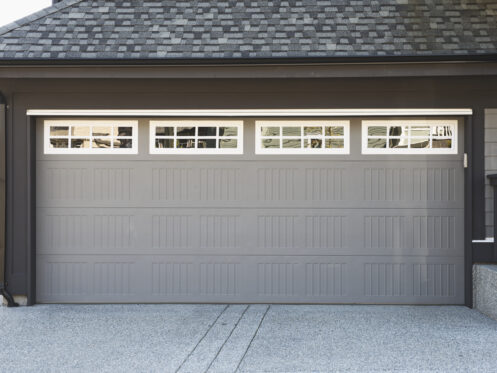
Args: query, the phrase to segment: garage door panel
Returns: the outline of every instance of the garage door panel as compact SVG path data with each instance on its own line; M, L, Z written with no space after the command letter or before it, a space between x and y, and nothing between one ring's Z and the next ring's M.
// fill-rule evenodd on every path
M411 168L404 164L402 168L384 168L349 165L349 169L336 167L330 168L285 168L281 165L268 168L244 167L243 171L239 168L204 168L200 165L185 164L181 162L174 167L159 168L137 162L127 162L128 167L116 166L116 162L106 165L100 165L96 162L71 165L65 162L54 162L46 164L38 162L38 170L40 177L37 197L39 206L82 207L121 207L124 203L130 207L167 207L180 206L218 207L220 202L227 207L303 207L308 208L341 207L396 208L400 207L415 208L423 204L427 208L443 208L458 207L463 194L463 187L455 180L463 180L461 167L428 167L424 164L411 162Z
M362 255L367 254L390 255L463 255L463 241L456 238L464 227L464 217L462 209L395 209L369 209L366 214L362 209L297 209L293 208L279 209L229 209L189 208L173 209L95 208L70 209L66 208L38 208L38 232L39 240L38 251L42 253L107 253L218 254L241 255L249 254L314 255Z
M425 258L393 256L336 256L332 257L312 256L251 256L247 258L210 256L107 256L63 256L37 255L38 276L38 300L44 302L59 302L62 296L65 301L80 302L96 302L100 301L123 302L135 301L140 302L197 302L286 302L332 303L336 302L457 304L463 301L462 285L463 258L431 257L427 262Z

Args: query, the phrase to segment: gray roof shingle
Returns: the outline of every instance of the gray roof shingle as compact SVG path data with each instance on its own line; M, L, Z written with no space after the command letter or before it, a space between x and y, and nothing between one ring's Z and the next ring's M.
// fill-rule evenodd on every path
M187 59L233 59L335 57L349 58L360 57L445 56L486 55L497 53L497 0L272 0L268 1L242 0L178 0L64 0L57 4L0 29L0 60L26 60Z

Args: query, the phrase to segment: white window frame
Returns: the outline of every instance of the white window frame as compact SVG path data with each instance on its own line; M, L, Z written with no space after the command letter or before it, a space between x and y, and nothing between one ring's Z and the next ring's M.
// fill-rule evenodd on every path
M420 119L385 119L383 120L366 120L362 121L362 154L407 154L411 155L436 154L458 154L458 120ZM451 148L368 148L368 138L385 138L388 145L388 129L386 136L368 136L368 128L377 126L397 126L401 127L409 126L409 133L406 137L410 143L412 138L416 138L416 136L411 136L411 126L428 126L432 127L445 126L451 126L453 135L450 137L442 137L442 139L449 138L452 140ZM432 135L430 131L429 141L431 145Z
M149 150L150 154L173 154L192 155L209 154L213 155L220 154L243 154L243 127L244 122L241 120L203 120L179 119L177 120L152 120L149 124L150 129L149 144ZM220 139L237 139L237 148L155 148L156 139L172 139L176 145L176 139L183 137L178 137L175 130L173 136L156 136L156 128L158 127L233 127L237 127L237 136L219 136L219 129L216 130L216 136L198 136L198 129L193 137L197 143L197 139L216 139L216 145Z
M306 154L310 155L325 154L329 155L336 154L350 154L350 121L346 120L326 120L304 119L290 119L288 120L266 120L256 121L255 130L255 154ZM261 139L280 139L280 147L283 139L298 139L319 138L323 139L323 147L325 143L325 139L344 139L344 148L268 148L263 148L261 144ZM261 136L261 128L266 127L316 127L323 126L323 135L304 135L302 131L302 136L283 136L280 129L280 136ZM324 135L324 127L329 126L340 126L344 127L344 135L329 137Z
M111 154L115 155L122 154L138 154L138 120L121 120L123 119L112 120L108 119L100 120L88 118L79 120L70 119L44 120L44 154ZM111 139L118 137L132 140L132 148L70 148L71 132L71 127L76 126L81 126L90 127L90 136L73 136L76 138L84 138L89 140L91 145L92 139L100 136L92 136L92 128L100 126L110 126L117 127L132 127L132 136L110 136ZM68 136L50 136L50 126L65 127L69 127L69 131ZM50 147L50 139L68 139L69 148L54 148Z

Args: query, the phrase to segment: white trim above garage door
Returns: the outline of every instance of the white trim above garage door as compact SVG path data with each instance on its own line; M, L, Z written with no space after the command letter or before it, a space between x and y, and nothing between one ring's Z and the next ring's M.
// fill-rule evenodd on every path
M27 110L27 116L133 116L143 116L147 117L154 116L190 116L217 117L221 116L234 117L241 117L272 116L276 117L287 116L397 116L437 116L460 115L472 115L472 109L466 108L457 108L435 109L426 108L408 109L391 109L386 108L382 109L223 109L185 110L171 110L167 109L163 110L67 110L45 109L33 109Z

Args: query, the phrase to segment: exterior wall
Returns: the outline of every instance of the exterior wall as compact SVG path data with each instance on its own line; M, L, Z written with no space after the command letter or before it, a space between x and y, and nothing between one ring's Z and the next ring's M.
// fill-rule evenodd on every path
M473 265L473 276L474 280L473 285L473 295L474 299L473 301L474 307L484 314L496 320L497 320L497 265Z
M489 109L485 111L485 175L497 173L497 109ZM494 237L493 218L494 205L493 196L493 187L490 186L489 180L485 177L485 227L486 237Z
M27 119L26 109L187 109L220 108L232 109L245 108L421 108L471 108L475 109L494 107L497 94L497 77L481 77L329 79L189 79L119 79L0 79L0 89L6 97L10 107L7 117L7 260L7 276L10 291L16 295L28 295L30 303L35 301L34 262L33 254L36 247L36 239L32 233L34 197L33 177L34 165L32 146L34 122ZM474 182L472 202L473 208L473 226L467 225L467 237L471 238L471 228L475 239L484 239L484 213L483 156L481 145L483 141L483 118L474 115L470 130L474 152L470 158Z

